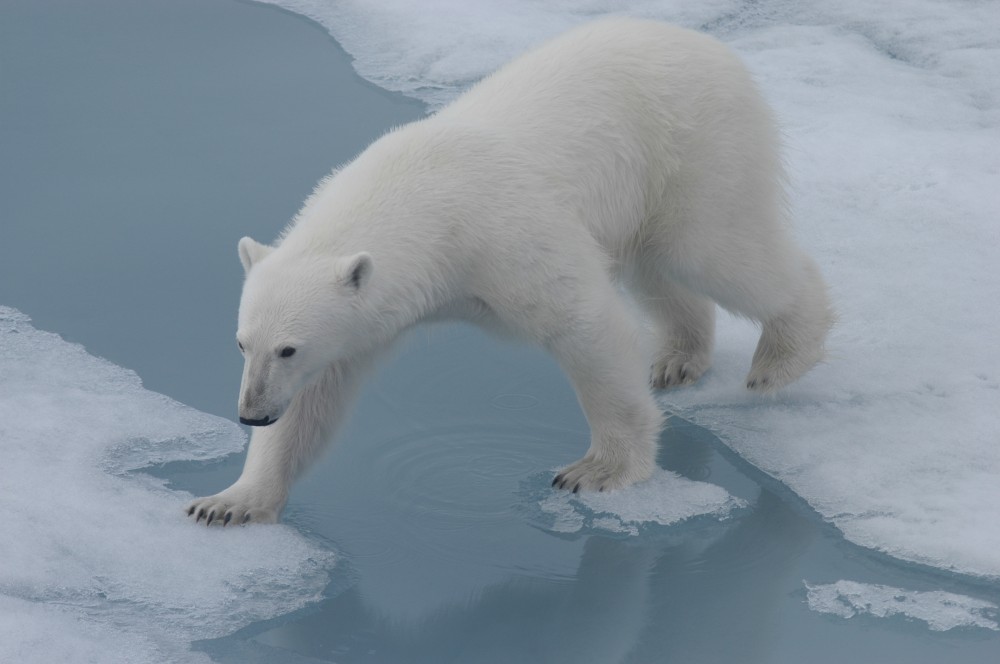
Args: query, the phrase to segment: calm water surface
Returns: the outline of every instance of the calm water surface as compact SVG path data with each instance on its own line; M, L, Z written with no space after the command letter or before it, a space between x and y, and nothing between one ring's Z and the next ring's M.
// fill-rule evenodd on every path
M733 455L708 431L671 418L661 440L660 465L691 478L717 483L750 505L727 520L705 519L629 537L594 532L552 533L538 508L555 467L577 459L586 447L586 424L565 378L538 350L506 345L466 326L438 326L408 336L374 376L334 451L294 490L285 519L341 556L324 602L302 612L248 627L229 637L196 645L220 662L881 662L1000 662L1000 636L972 628L937 633L904 618L837 618L808 610L804 585L848 579L915 590L943 589L1000 603L1000 587L899 563L848 544L795 496ZM0 301L32 316L35 323L139 373L146 386L205 411L233 418L242 362L232 340L241 281L235 242L246 233L266 242L275 236L319 178L391 126L423 116L422 105L373 87L354 75L346 55L314 24L274 8L232 1L9 1L0 6L0 224ZM219 491L239 474L242 455L211 464L178 464L155 470L178 488L200 493Z

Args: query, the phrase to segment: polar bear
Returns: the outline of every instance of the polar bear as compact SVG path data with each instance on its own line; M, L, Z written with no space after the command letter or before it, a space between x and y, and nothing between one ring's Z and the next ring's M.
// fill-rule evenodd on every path
M237 248L246 274L240 305L237 340L246 360L239 401L239 421L255 427L242 476L224 492L189 503L187 514L211 523L276 522L293 480L311 463L347 413L367 368L400 334L423 320L462 319L546 348L568 374L592 431L585 457L559 472L552 485L569 490L615 490L651 476L662 416L650 390L692 383L708 369L713 342L715 305L759 322L763 328L746 384L752 390L769 392L793 381L820 360L833 315L817 265L794 244L788 226L776 129L770 112L741 63L722 43L702 34L656 22L615 18L581 26L500 68L437 114L389 132L320 184L272 247L244 237ZM653 323L659 340L651 371L638 343L639 321L617 285L627 286Z

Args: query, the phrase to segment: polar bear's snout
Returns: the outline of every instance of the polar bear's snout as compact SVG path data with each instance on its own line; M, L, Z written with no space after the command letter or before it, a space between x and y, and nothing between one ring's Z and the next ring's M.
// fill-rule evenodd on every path
M247 404L248 400L252 404L254 400L241 399L238 410L240 423L252 426L267 426L276 422L283 413L285 409L279 408L254 407Z
M276 422L285 409L283 408L267 407L263 389L250 392L243 391L238 407L239 415L239 421L243 424L254 426L267 426Z
M285 407L275 393L274 385L269 385L267 379L271 368L267 360L262 361L258 358L248 358L245 367L238 405L239 421L243 424L258 427L267 426L276 422L284 412Z

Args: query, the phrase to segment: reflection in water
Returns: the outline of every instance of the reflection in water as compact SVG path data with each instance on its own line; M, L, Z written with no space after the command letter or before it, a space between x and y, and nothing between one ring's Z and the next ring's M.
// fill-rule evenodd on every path
M366 607L356 586L323 605L320 611L257 636L256 643L323 660L346 662L553 662L594 663L675 661L680 662L767 662L768 645L773 639L775 607L784 600L788 559L800 554L811 527L770 494L764 494L757 510L705 548L685 544L658 546L597 536L587 537L576 576L571 582L512 576L508 581L484 589L466 603L443 608L414 625L400 624ZM771 542L758 534L761 527L778 542Z
M771 493L762 492L754 510L742 518L719 540L694 559L677 559L675 551L663 552L651 577L650 595L657 597L651 620L635 653L635 662L655 661L658 653L668 653L670 662L770 662L769 648L775 639L776 617L779 605L786 600L787 590L797 580L789 578L790 562L801 554L815 533L815 528Z
M452 503L442 485L441 457L467 456L502 469L513 462L522 474L531 474L530 452L487 444L464 456L457 443L469 433L457 428L438 437L435 456L410 437L387 442L377 464L391 485L405 486L385 497L389 513L411 506L413 514L424 514L424 525L398 533L396 551L413 564L402 563L410 577L420 571L429 556L446 569L474 556L482 567L506 566L500 580L480 586L471 585L463 600L453 600L410 620L385 613L384 605L412 592L413 587L392 589L362 578L372 566L386 570L386 561L351 557L362 571L359 582L322 605L319 610L256 635L254 647L235 656L231 647L207 650L227 662L260 656L264 662L288 657L290 652L309 658L342 662L551 662L596 663L673 661L764 662L772 631L773 614L788 593L788 560L799 555L816 529L772 494L762 491L751 508L732 521L678 527L650 537L616 539L599 535L562 539L545 534L578 560L573 575L546 574L538 569L517 570L518 560L491 554L472 532L468 539L448 537L426 522L464 524L468 533L476 519L499 521L518 519L521 511L501 500L505 508L493 512L486 494L465 507ZM674 420L663 441L671 450L662 459L671 470L705 479L715 471L737 475L711 448L709 435L682 436L688 425ZM518 452L525 452L529 460L518 460ZM451 495L469 495L468 487ZM420 490L430 490L431 496L417 496ZM444 464L459 467L461 460ZM440 548L443 540L453 548Z

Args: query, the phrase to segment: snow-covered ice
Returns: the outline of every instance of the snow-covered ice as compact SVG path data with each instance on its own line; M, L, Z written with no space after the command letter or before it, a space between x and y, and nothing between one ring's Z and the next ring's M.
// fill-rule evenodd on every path
M320 21L354 58L358 72L377 84L441 106L474 81L527 48L578 23L611 13L664 19L717 35L744 57L784 125L797 235L819 262L829 282L841 318L829 343L829 362L771 400L751 397L742 388L758 332L749 324L725 317L720 321L715 366L698 387L667 393L663 402L677 413L712 430L745 459L789 486L856 543L908 560L963 573L1000 579L1000 347L995 338L1000 325L1000 93L1000 42L995 5L986 2L921 0L881 3L768 0L754 3L730 0L691 3L678 0L456 1L267 0Z
M831 584L806 585L808 606L815 611L850 618L859 615L869 615L881 618L900 616L926 623L930 630L943 631L961 627L978 627L996 631L1000 629L998 608L995 604L963 595L941 591L912 591L881 585L841 580Z
M4 456L0 469L0 507L5 517L0 549L0 661L149 662L209 661L188 649L191 641L226 635L247 624L291 611L321 598L334 557L287 527L195 528L181 511L189 496L169 489L161 481L134 471L148 465L177 460L211 459L240 450L246 442L241 430L231 422L199 412L143 388L136 374L87 353L82 347L32 327L25 314L0 305L0 435Z

